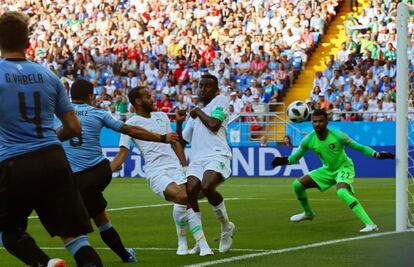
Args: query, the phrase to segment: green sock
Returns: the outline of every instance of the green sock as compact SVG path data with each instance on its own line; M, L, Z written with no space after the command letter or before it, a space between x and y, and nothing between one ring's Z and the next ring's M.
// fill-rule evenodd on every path
M362 206L356 198L350 193L348 189L344 188L339 188L336 192L339 198L343 200L351 209L354 214L366 225L370 224L374 224Z
M309 216L313 214L307 197L306 188L297 180L295 180L292 184L293 189L296 194L297 198L299 201L304 211L306 216Z

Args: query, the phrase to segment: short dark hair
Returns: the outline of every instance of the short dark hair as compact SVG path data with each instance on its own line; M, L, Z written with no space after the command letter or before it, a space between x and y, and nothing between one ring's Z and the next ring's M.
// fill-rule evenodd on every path
M209 79L213 81L216 88L217 87L218 89L218 81L217 77L211 74L208 73L203 75L202 74L201 79Z
M145 89L148 87L142 86L138 86L133 88L128 92L128 98L131 104L134 104L136 100L137 99L141 97L141 92L139 92L143 89Z
M76 80L72 85L70 91L72 100L83 100L83 101L87 100L89 95L93 94L93 88L94 88L93 84L88 81L79 79L81 80Z
M29 18L25 14L18 12L12 11L3 13L0 17L0 49L6 51L15 52L19 52L26 49L28 42L29 31L28 27L29 23Z
M312 112L312 116L324 116L327 120L328 116L328 115L326 111L322 109L316 109Z

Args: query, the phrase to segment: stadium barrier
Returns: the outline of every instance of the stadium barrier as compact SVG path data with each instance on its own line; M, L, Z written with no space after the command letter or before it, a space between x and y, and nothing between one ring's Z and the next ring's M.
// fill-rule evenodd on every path
M306 153L304 157L296 164L279 167L273 169L271 165L271 160L276 156L286 156L297 150L297 147L231 147L233 156L231 161L232 177L300 177L312 170L323 165L318 157L310 152ZM348 155L353 159L355 166L356 177L384 177L395 178L395 161L391 160L379 161L373 158L365 156L353 150L347 150ZM130 152L122 170L115 175L121 177L144 177L144 173L143 169L144 161L138 149L134 147ZM119 147L105 147L103 150L106 157L111 160L117 153ZM389 146L385 147L372 147L379 151L384 150L394 152L395 146Z

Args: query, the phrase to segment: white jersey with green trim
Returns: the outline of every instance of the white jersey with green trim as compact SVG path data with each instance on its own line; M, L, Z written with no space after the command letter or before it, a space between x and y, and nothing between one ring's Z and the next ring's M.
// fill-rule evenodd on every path
M224 95L218 95L206 106L201 110L208 116L212 117L213 112L218 111L223 115L222 123L217 133L215 133L208 129L199 118L194 119L190 118L187 123L185 128L183 131L183 137L189 144L191 141L190 161L211 156L219 155L228 157L232 156L230 148L227 141L227 126L229 118L228 114L229 100Z
M166 168L173 167L181 169L181 165L178 158L172 148L170 144L166 144L157 142L153 142L134 139L127 135L122 134L120 140L120 147L123 146L129 149L132 141L141 152L145 162L144 168L143 168L147 178L156 174L161 170ZM141 116L135 115L126 121L126 124L141 127L149 131L164 135L173 131L170 124L170 120L164 112L152 112L150 118L145 118Z

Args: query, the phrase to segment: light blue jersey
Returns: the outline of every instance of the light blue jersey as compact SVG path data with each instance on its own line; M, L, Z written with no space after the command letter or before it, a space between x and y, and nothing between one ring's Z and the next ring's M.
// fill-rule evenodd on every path
M122 122L112 117L110 113L104 110L96 108L87 104L73 104L76 114L81 122L82 130L80 138L74 138L63 143L63 146L71 166L72 170L74 173L82 171L94 166L106 158L103 155L100 143L100 134L103 127L109 128L115 131L119 132L123 124Z
M34 151L55 144L60 144L54 129L54 115L59 116L73 110L65 91L64 87L57 76L47 69L35 63L22 59L18 60L0 60L0 162L12 157Z

